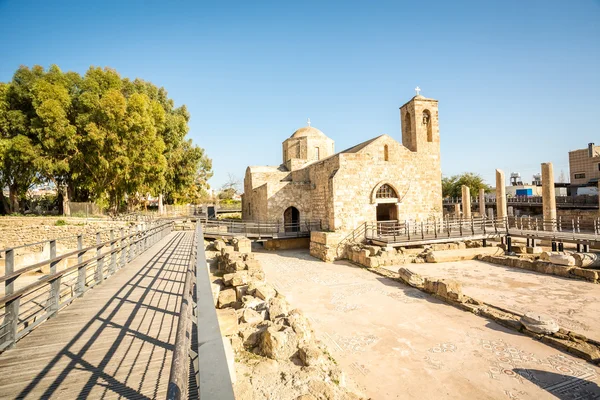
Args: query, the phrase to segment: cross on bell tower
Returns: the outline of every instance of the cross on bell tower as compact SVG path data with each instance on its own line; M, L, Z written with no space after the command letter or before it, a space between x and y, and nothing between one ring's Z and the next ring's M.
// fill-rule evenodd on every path
M420 88L418 85L415 89L416 95L419 96L420 94L421 89Z
M311 124L310 118L307 118L307 124L310 128Z

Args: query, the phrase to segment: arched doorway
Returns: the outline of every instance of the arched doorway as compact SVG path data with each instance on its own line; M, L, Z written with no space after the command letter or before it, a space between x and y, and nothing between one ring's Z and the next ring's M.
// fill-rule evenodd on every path
M284 224L285 232L296 232L300 231L300 213L298 209L292 206L287 208L284 212Z
M397 210L398 195L395 190L391 186L387 184L382 184L378 189L376 193L375 200L377 205L376 208L376 221L396 221L398 217Z

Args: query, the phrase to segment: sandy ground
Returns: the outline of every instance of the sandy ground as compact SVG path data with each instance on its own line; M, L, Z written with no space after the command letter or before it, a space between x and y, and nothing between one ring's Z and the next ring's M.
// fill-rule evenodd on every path
M442 263L412 264L404 266L423 276L454 279L462 283L464 293L470 296L493 305L504 307L522 314L528 311L532 311L545 314L555 319L560 326L600 341L600 286L589 282L570 279L512 268L474 260L468 261ZM386 267L395 273L400 266Z
M600 398L600 388L597 383L600 369L490 321L447 305L417 290L376 275L345 262L329 264L310 257L307 250L289 250L276 252L259 252L255 255L262 263L268 279L284 294L292 305L303 310L312 322L318 337L326 343L341 366L363 391L374 399L591 399Z

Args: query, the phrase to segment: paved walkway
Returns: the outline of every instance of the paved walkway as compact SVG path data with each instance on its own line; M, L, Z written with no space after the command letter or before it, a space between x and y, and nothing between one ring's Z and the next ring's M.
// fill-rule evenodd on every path
M255 255L262 263L269 281L282 291L293 306L302 309L311 320L319 337L327 344L336 360L365 393L375 399L556 399L589 399L600 398L600 388L597 383L600 369L527 337L502 327L491 321L445 304L417 290L400 284L344 262L328 264L310 257L305 249L275 252L260 252Z
M166 393L181 297L186 270L191 252L193 232L179 232L168 235L114 275L76 301L17 343L16 347L0 355L0 398L107 399L111 398L140 399L163 398Z
M462 283L464 293L479 300L524 314L529 311L533 311L551 316L563 327L585 335L600 341L600 286L589 282L565 278L472 260L468 261L441 263L413 264L405 266L411 270L424 276L453 279ZM386 267L395 273L400 266Z

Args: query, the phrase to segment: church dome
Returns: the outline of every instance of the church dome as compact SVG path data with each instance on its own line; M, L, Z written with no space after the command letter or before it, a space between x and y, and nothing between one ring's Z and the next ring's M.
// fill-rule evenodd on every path
M291 136L291 138L307 137L320 138L326 138L326 135L321 131L315 128L310 126L306 126L295 131Z

